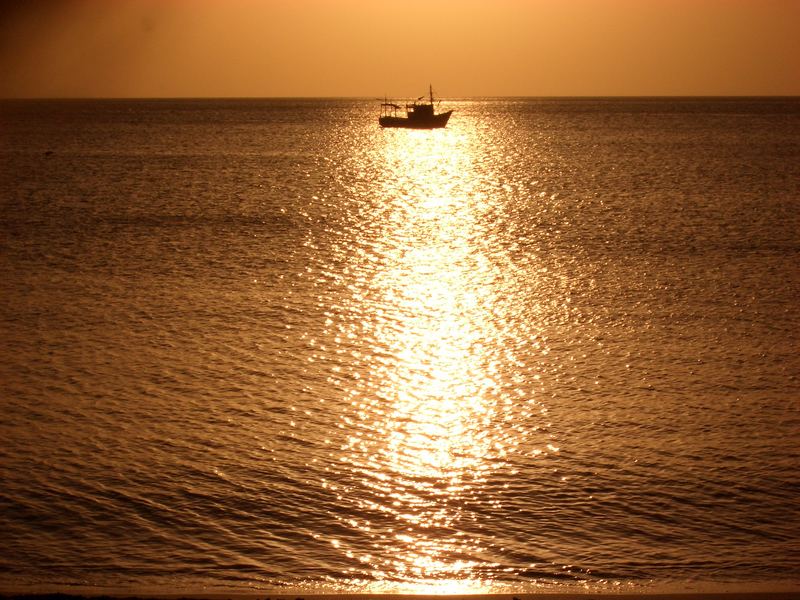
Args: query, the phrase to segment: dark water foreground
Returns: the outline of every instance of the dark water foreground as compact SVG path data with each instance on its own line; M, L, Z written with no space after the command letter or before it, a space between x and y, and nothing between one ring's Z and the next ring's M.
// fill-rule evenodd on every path
M389 594L347 594L335 595L325 594L274 596L231 594L214 594L182 596L177 594L156 596L149 595L137 596L82 595L61 593L43 594L0 595L3 600L190 600L341 600L349 599L398 600L423 600L427 598L436 598L448 600L467 600L471 599L494 600L595 600L612 597L618 599L627 600L793 600L797 596L790 592L751 592L729 593L716 592L702 593L676 593L672 594L646 593L629 594L621 593L608 594L598 593L549 593L539 593L514 595L506 594L474 595L439 595L433 596Z
M473 593L510 590L646 590L709 584L735 589L768 583L789 590L800 581L800 301L800 103L796 100L483 100L460 100L447 130L426 131L381 130L373 102L355 100L0 102L0 540L0 589L35 586L165 590L271 590Z

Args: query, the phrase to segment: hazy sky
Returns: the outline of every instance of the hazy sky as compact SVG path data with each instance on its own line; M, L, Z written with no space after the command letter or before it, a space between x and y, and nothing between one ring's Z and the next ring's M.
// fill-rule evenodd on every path
M408 96L423 92L430 81L444 96L504 95L800 95L800 0L22 0L0 2L0 97L147 97L378 96Z

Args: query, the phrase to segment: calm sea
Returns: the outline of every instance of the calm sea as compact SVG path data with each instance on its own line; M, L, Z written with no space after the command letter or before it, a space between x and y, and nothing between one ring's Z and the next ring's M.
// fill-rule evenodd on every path
M88 586L133 590L312 590L452 592L586 588L604 590L800 584L800 99L475 99L448 102L455 112L445 131L381 130L374 100L3 101L0 110L0 589Z

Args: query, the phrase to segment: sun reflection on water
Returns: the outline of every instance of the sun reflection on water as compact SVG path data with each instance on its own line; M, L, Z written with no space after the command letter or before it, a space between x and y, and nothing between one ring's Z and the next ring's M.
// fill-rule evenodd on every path
M348 438L338 459L353 473L352 500L366 517L347 522L374 541L371 550L349 547L345 551L360 561L374 580L402 583L402 591L421 593L475 593L488 591L491 585L492 552L480 535L482 526L476 508L497 501L482 496L482 485L525 437L524 425L513 420L531 412L533 401L500 377L503 363L513 362L513 353L503 345L504 302L501 283L508 274L501 269L482 222L489 205L474 186L476 170L471 149L476 142L465 131L387 132L382 140L385 166L381 204L371 225L378 231L359 258L359 278L353 294L361 319L359 336L372 342L373 354L363 357L365 368L347 384L353 410L347 418Z

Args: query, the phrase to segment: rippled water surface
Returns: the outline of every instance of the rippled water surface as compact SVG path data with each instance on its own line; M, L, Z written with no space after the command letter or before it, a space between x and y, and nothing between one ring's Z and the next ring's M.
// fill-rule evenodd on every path
M713 582L741 584L800 581L800 106L798 100L484 100L459 100L447 130L381 130L374 102L357 100L17 102L0 103L0 482L0 586L88 585L166 589L321 589L466 592L586 585L596 588Z

